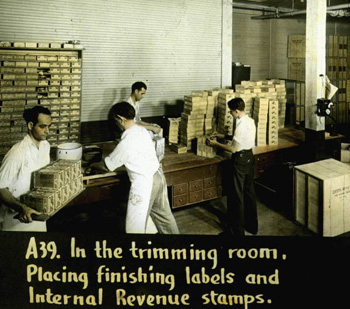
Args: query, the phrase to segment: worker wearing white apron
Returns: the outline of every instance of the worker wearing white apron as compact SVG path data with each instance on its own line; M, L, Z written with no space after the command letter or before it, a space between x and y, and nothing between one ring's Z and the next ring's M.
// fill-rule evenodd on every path
M153 223L149 216L149 206L153 182L153 176L160 166L156 154L155 149L150 136L146 129L137 125L134 120L135 114L135 110L126 102L122 102L114 105L112 109L117 122L118 120L125 129L121 137L121 140L111 154L105 158L104 162L108 170L112 171L124 165L127 171L131 184L129 195L126 218L126 233L150 233L155 232ZM97 167L96 163L94 166Z
M40 213L22 203L19 198L30 190L32 173L50 163L50 145L46 139L51 123L50 111L46 108L39 106L33 108L26 110L24 117L27 123L28 129L28 133L23 140L14 145L5 156L0 168L0 198L1 202L0 209L0 230L5 231L46 231L46 222L33 221L31 215ZM17 212L19 213L19 219L13 219Z

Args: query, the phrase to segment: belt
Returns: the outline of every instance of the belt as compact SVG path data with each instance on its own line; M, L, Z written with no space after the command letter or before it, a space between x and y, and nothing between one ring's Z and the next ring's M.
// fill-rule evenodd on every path
M231 155L232 159L234 156L241 156L242 158L243 154L247 153L252 152L252 149L243 149L243 150L233 153L232 152L232 157Z

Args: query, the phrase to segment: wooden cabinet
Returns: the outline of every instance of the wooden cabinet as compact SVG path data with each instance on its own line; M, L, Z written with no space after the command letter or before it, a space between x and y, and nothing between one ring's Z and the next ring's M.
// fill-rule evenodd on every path
M170 197L170 201L172 208L177 208L212 199L222 196L221 181L221 168L219 163L211 164L208 165L193 167L165 173L165 174L169 188Z
M24 47L20 48L10 47L0 47L0 157L7 153L11 146L22 139L27 133L27 127L23 117L23 110L39 105L49 108L52 114L52 124L48 140L52 146L56 146L60 143L70 141L80 141L81 84L82 68L82 49L77 49Z

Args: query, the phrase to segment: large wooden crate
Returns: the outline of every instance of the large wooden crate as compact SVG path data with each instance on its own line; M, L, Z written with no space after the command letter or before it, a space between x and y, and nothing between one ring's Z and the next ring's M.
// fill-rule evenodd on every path
M350 166L334 159L329 159L302 165L295 166L294 173L294 194L295 220L305 226L312 231L323 236L336 236L344 233L350 231Z

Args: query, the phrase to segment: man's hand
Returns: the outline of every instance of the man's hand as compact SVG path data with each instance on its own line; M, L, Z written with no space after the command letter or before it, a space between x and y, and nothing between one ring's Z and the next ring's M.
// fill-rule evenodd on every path
M162 128L158 126L153 126L150 128L152 132L153 131L156 135L157 134L161 132L162 132Z
M19 214L19 218L18 218L21 223L31 223L33 220L32 215L41 215L41 213L25 205L22 206L22 210Z
M107 172L109 171L104 162L105 161L99 161L101 162L96 162L91 164L90 167L94 170L96 170L102 172Z
M219 146L217 145L221 143L217 142L217 140L211 137L211 138L206 139L206 143L208 146L212 146L213 147L217 146Z
M211 137L216 137L220 139L224 139L225 137L225 135L221 133L215 132L211 134Z

